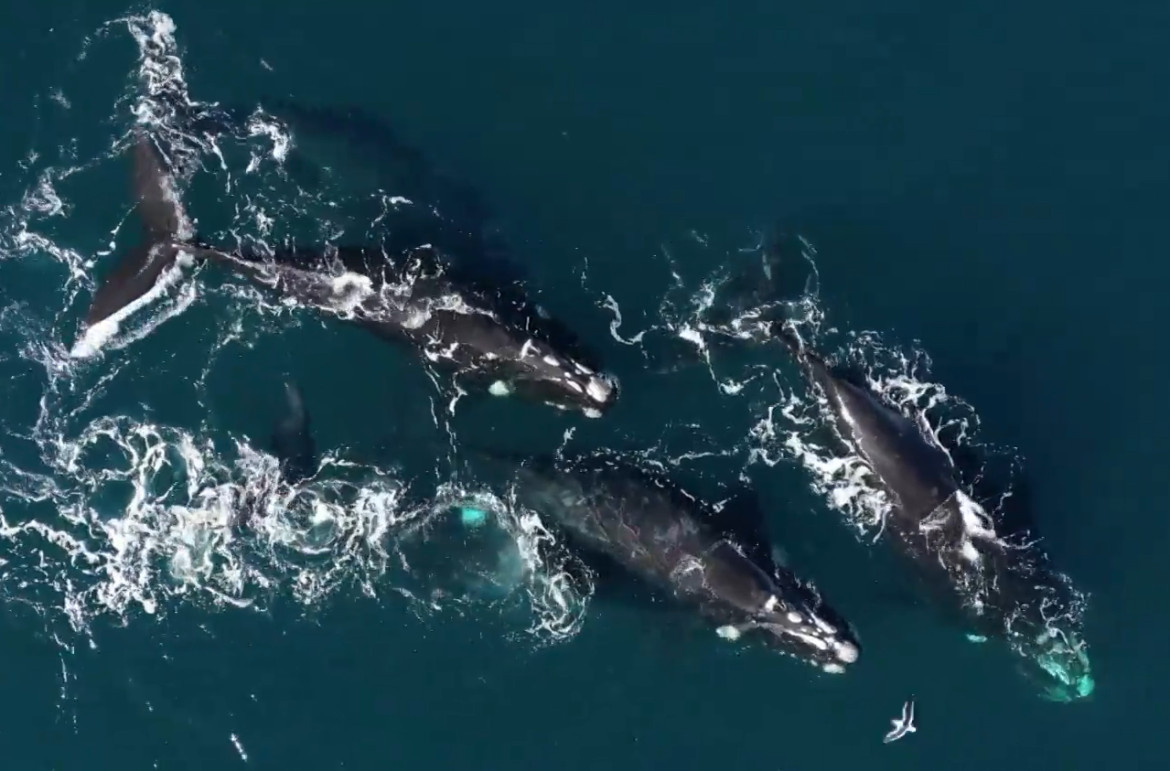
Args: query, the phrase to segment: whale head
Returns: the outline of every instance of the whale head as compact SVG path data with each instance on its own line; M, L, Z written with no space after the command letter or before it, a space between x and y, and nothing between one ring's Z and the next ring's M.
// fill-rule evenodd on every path
M736 616L736 620L719 627L718 634L725 639L759 643L773 650L809 663L829 673L841 673L860 656L860 644L850 625L809 586L801 583L791 574L780 568L772 577L736 549L729 549L725 540L709 558L709 564L704 576L706 592L718 599L722 610ZM721 613L710 605L707 610L717 616Z
M843 672L860 657L860 644L849 626L823 605L815 609L804 603L788 603L774 612L761 614L751 621L752 627L746 631L767 647L810 663L829 673L838 674Z
M1069 703L1086 699L1095 691L1095 684L1085 643L1074 634L1050 628L1018 644L1018 652L1023 656L1019 666L1023 675L1039 689L1039 696L1043 699L1059 703Z
M593 360L584 360L570 351L533 336L523 329L503 328L492 331L492 343L482 343L483 350L490 350L490 360L486 368L492 380L487 390L495 396L517 395L525 400L542 403L564 410L580 412L595 419L609 410L618 399L618 387L616 378L595 368ZM481 334L480 341L489 337Z
M611 375L590 371L588 373L577 371L572 363L563 362L518 373L510 382L510 388L524 399L543 403L564 410L581 412L588 417L596 418L608 411L617 400L618 392L616 379Z

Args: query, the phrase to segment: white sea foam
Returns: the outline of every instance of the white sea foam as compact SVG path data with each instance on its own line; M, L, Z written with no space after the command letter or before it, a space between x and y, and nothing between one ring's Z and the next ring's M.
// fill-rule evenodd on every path
M351 462L338 453L326 453L318 476L295 486L282 480L276 459L238 435L206 426L186 428L160 423L140 414L103 414L134 364L132 356L78 367L78 360L141 340L165 320L195 308L197 297L228 306L214 323L215 339L175 354L205 368L197 383L200 396L219 352L234 342L245 349L296 311L249 286L205 287L183 258L162 273L152 290L89 329L70 348L60 341L72 324L24 303L0 309L0 334L12 336L26 376L19 388L41 388L24 425L6 424L0 450L0 595L33 607L64 647L88 636L96 619L132 624L140 616L159 617L191 603L209 612L260 611L290 599L310 610L352 592L400 598L420 617L443 613L450 603L431 597L424 577L409 567L423 553L441 556L444 545L428 541L424 524L442 513L444 502L486 496L519 556L500 577L508 596L467 600L517 621L526 639L544 643L568 639L581 625L588 597L546 553L552 537L535 515L487 495L474 480L441 488L435 496L415 492L393 468ZM75 313L87 303L93 288L130 240L118 238L123 222L133 217L130 201L96 254L62 246L54 226L91 201L71 201L59 192L59 181L111 162L123 170L135 126L153 136L175 175L170 193L178 207L185 182L200 168L223 184L225 211L234 213L225 232L212 235L264 245L307 223L327 242L346 232L339 215L345 194L331 186L311 193L290 186L284 165L295 144L286 126L257 108L239 131L200 129L186 117L212 111L189 95L174 22L167 14L153 12L104 24L79 57L107 38L130 36L138 45L138 63L123 94L110 94L132 123L102 156L67 167L53 167L43 155L30 155L24 196L0 211L0 261L19 260L45 282L61 281L60 307ZM350 313L373 292L366 277L340 276L322 288L342 313ZM195 229L184 215L178 237L189 237ZM401 196L388 196L393 207L411 204ZM238 736L230 736L243 759L247 757Z

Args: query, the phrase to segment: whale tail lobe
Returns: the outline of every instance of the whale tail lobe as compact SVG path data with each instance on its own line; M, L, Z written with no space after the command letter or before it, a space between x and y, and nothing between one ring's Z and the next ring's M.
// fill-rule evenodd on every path
M97 288L83 322L83 335L74 348L72 355L82 357L93 355L104 341L116 333L121 320L148 303L179 277L173 269L183 251L182 244L193 237L193 230L179 200L173 178L161 154L149 137L139 132L131 151L132 191L141 230L138 242L122 254L114 268L105 275Z

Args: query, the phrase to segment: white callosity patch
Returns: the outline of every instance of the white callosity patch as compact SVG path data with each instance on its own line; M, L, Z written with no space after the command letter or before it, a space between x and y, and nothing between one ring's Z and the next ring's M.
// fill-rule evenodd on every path
M838 658L845 662L850 663L856 662L859 657L859 650L856 645L848 641L834 641L833 646Z
M731 641L735 641L739 639L741 635L740 629L732 625L723 625L725 626L718 627L716 631L721 638Z
M591 398L600 403L604 403L608 401L613 391L613 385L601 377L591 377L586 388L588 394Z

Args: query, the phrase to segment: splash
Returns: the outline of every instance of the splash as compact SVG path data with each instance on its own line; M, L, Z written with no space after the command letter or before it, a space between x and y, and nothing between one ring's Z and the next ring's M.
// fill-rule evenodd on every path
M0 365L24 392L40 390L19 415L8 416L0 453L0 597L32 608L66 649L92 636L96 621L132 624L194 606L207 613L264 612L291 601L309 614L326 603L357 595L402 599L417 617L432 618L450 608L503 614L536 645L568 639L580 628L587 599L550 555L555 541L536 517L484 492L475 480L440 486L437 495L392 466L347 459L341 450L325 455L315 477L293 486L282 480L277 459L245 438L210 425L177 426L149 418L149 408L108 410L141 371L136 359L164 322L182 316L186 325L213 318L210 335L176 358L202 369L191 375L195 397L204 402L211 373L229 348L251 349L260 339L299 325L304 315L250 286L215 281L179 265L134 306L94 327L72 347L65 343L101 274L135 239L122 225L137 222L128 200L95 247L71 229L73 212L95 208L74 183L115 165L118 179L136 131L147 131L165 155L179 199L209 182L220 206L201 207L200 235L211 240L267 248L304 239L325 243L349 231L377 227L396 210L414 205L404 197L379 191L380 219L367 224L346 213L371 197L328 180L310 192L298 186L286 166L296 139L285 124L259 107L243 118L190 96L175 22L162 12L108 21L85 42L79 61L108 39L129 37L137 44L137 60L120 93L109 94L120 131L97 156L78 162L67 153L32 153L23 166L25 193L0 211L0 269L42 292L45 302L18 302L1 289L0 335L12 342ZM495 553L512 555L496 565L495 589L437 597L417 563L442 564L447 543L433 534L448 500L479 499L496 524Z

